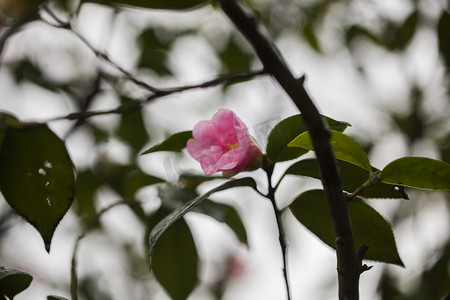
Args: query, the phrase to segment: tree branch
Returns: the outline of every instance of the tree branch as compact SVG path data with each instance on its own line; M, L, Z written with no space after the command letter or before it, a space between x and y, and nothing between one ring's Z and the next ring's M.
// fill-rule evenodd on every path
M252 46L263 64L265 69L281 86L290 97L302 114L305 123L310 133L321 172L321 177L333 226L336 242L337 263L339 287L339 299L359 299L359 293L358 289L361 270L361 259L356 255L350 217L348 210L348 205L343 196L339 172L334 153L330 141L330 133L312 100L303 86L303 78L297 79L290 70L275 45L260 31L256 19L245 11L235 0L218 0L223 11Z

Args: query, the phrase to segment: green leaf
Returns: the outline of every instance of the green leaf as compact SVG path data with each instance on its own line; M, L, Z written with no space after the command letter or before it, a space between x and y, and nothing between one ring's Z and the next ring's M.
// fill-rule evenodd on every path
M192 139L192 131L183 131L185 132L180 132L172 135L165 140L161 143L154 146L153 146L142 153L141 155L147 154L159 151L166 151L181 152L186 146L187 142L191 137Z
M194 241L190 230L185 221L182 219L166 230L164 235L159 239L158 243L154 249L152 263L153 271L157 280L174 300L183 300L187 299L189 295L195 287L198 281L197 266L198 268L198 256Z
M6 131L0 153L0 189L5 199L17 214L21 216L38 230L45 243L46 250L49 251L52 237L56 227L71 205L74 195L74 167L64 144L45 124L39 125L28 125L21 128L10 127Z
M338 161L338 162L343 190L351 193L366 182L369 177L366 170L352 164L342 161ZM399 187L387 184L377 181L377 182L366 187L359 195L364 198L383 198L404 199L408 199L408 197L404 191L403 187ZM307 159L296 162L286 170L285 175L295 175L311 177L316 179L320 179L320 173L317 160L315 159Z
M234 207L224 204L211 201L207 199L203 202L201 206L196 207L193 211L202 213L207 215L213 218L222 223L224 223L235 233L241 243L247 244L247 235L246 230L242 221L238 213Z
M0 297L5 296L9 298L9 299L13 299L16 295L27 289L31 282L33 278L28 274L21 271L16 270L12 269L7 269L3 267L0 267Z
M159 38L154 28L147 28L142 32L138 38L138 42L141 47L141 54L140 59L138 65L141 67L148 68L152 70L160 76L169 75L173 74L167 66L167 59L170 48L171 43L175 40L175 37L164 40Z
M371 172L371 166L367 156L364 150L352 139L346 135L342 133L337 131L331 130L331 142L333 146L336 158L339 160L345 161L358 166ZM309 132L304 132L298 136L291 142L289 143L288 147L298 147L309 150L314 150L309 134Z
M301 115L295 115L285 119L276 125L269 134L266 150L268 159L274 163L295 159L308 152L308 150L299 148L291 148L287 146L293 139L303 132L307 130L302 119ZM331 128L337 131L343 131L350 125L345 122L337 121L327 117L324 117L330 128Z
M399 49L404 49L409 43L413 37L416 31L416 29L419 19L419 15L417 10L415 11L414 11L406 18L404 22L399 29L398 36L396 43L396 47Z
M127 174L124 179L123 184L122 190L121 194L127 197L133 197L136 192L141 188L152 185L166 182L165 180L155 176L147 174L138 169L136 169Z
M180 10L184 10L196 8L206 4L210 1L206 0L119 0L115 1L101 0L82 0L82 2L88 2L101 4L111 6L111 5L130 6L142 8L155 9Z
M167 216L152 229L149 240L150 247L149 248L150 254L150 265L152 265L152 261L153 251L157 241L166 230L178 220L187 213L199 205L212 194L223 190L235 187L239 187L248 186L256 189L256 182L252 178L246 177L243 178L232 180L226 182L200 196L199 196L177 209Z
M143 120L142 111L139 109L121 115L121 120L120 125L117 132L117 136L122 140L126 142L131 146L135 153L141 149L149 139L148 133L145 128L145 125ZM127 98L122 98L122 105L127 105L128 103L132 103L137 100Z
M450 12L445 10L444 10L442 14L439 19L437 31L439 46L439 50L444 60L445 64L447 68L447 74L449 74L450 70L450 39L448 38L450 35Z
M381 171L380 180L385 183L399 185L413 188L429 190L441 190L450 191L450 164L441 161L423 157L403 157L390 163Z
M223 73L236 73L245 71L249 71L253 56L253 55L243 48L239 42L235 38L231 37L228 41L228 43L224 49L219 52L219 58L222 63L224 68Z
M394 264L404 266L398 254L394 237L390 224L374 209L359 199L354 199L348 203L349 207L354 235L355 245L357 247L363 243L367 244L369 248L365 256L365 259ZM335 240L331 220L323 191L321 190L311 190L299 195L289 207L295 218L319 238L328 245L335 248Z

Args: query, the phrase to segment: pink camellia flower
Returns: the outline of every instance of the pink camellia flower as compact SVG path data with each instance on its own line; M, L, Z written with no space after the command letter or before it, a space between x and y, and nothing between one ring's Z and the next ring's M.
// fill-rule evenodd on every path
M261 166L262 158L262 153L256 142L250 135L246 126L231 110L221 109L208 121L201 121L193 128L193 138L187 141L187 150L193 158L200 162L202 168L206 175L210 175L222 171L223 176L230 177L242 171L248 171L257 169Z

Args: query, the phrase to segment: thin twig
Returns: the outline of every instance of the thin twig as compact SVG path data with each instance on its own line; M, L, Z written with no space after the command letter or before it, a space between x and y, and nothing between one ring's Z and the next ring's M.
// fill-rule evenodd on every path
M71 22L66 22L59 18L48 6L44 4L43 7L46 12L51 16L53 20L56 24L49 22L42 18L40 18L43 22L53 27L68 30L71 32L81 41L99 58L103 60L112 66L125 76L129 80L135 84L147 90L155 93L160 91L159 89L143 81L138 79L131 73L112 60L106 53L100 51L93 46L74 26Z
M275 214L276 222L278 230L279 238L279 242L282 253L283 265L283 274L287 295L287 300L290 300L291 298L289 279L287 267L287 244L285 234L284 226L283 226L281 213L276 203L275 196L275 190L272 185L273 166L267 160L264 156L263 168L267 174L268 184L268 192L265 197L269 199L272 205Z
M174 94L196 89L214 87L218 85L234 81L247 79L266 74L264 70L259 70L255 71L252 71L221 76L215 79L198 84L162 89L155 93L153 93L143 100L131 102L112 109L71 113L64 116L55 117L45 121L46 123L49 122L64 120L81 120L96 116L116 114L125 114L136 110L147 104L151 103L157 99Z
M77 262L77 255L79 246L81 241L85 236L98 222L100 218L104 213L117 206L124 204L128 204L129 202L125 200L120 200L115 202L99 211L93 220L90 221L86 228L78 237L75 243L72 256L71 265L71 277L70 284L71 296L72 300L78 300L78 285Z

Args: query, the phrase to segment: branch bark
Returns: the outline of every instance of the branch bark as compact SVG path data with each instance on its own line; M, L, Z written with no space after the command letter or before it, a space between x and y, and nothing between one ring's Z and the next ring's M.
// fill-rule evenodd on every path
M254 16L248 13L234 0L219 0L220 7L252 46L264 66L266 72L273 77L290 97L302 114L305 123L310 133L319 165L324 189L335 235L339 289L339 300L350 300L359 299L359 280L362 269L362 258L357 255L355 248L353 234L347 201L343 194L339 172L333 149L330 142L330 133L311 98L303 86L304 78L297 79L293 74L275 45L262 33Z

